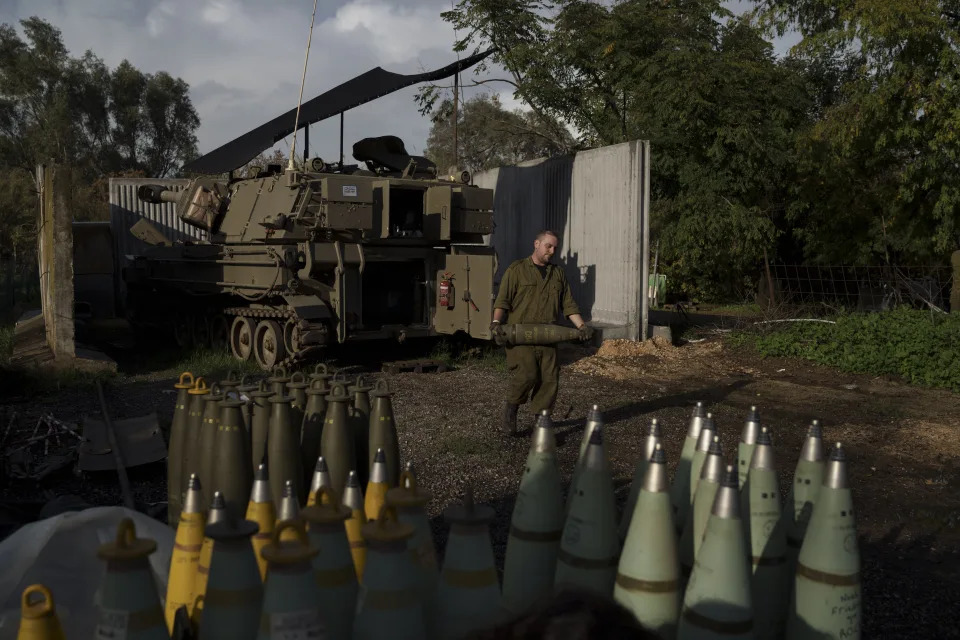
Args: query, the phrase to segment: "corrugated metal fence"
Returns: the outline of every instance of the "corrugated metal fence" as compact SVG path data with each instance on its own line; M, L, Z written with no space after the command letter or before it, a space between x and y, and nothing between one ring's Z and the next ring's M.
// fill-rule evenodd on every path
M127 264L127 255L140 255L150 246L130 233L130 228L142 219L147 219L167 238L173 242L180 240L206 240L206 232L186 224L176 216L176 203L166 203L154 204L141 201L137 196L137 188L144 184L155 184L177 191L182 190L190 182L186 179L112 178L109 181L110 205L110 228L115 242L117 278L121 308L126 302L126 286L121 276L122 270Z
M495 231L486 241L496 248L499 261L497 282L510 262L531 254L535 235L540 229L549 228L560 233L560 248L555 258L564 270L584 317L597 326L623 327L625 336L636 340L646 338L648 305L643 284L647 281L649 249L649 144L646 140L625 143L581 152L575 155L532 161L478 173L473 180L478 186L495 189L494 209Z
M159 179L111 178L109 182L111 231L114 236L118 255L140 254L149 246L131 234L129 230L135 223L144 218L150 221L171 241L184 240L205 240L205 232L186 224L177 217L175 203L154 204L141 201L137 196L137 187L146 184L155 184L177 191L181 190L190 182L185 179Z

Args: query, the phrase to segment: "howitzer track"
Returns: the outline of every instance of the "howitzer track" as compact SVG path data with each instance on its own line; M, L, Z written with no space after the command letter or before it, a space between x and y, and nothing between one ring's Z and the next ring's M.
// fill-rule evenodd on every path
M230 329L229 345L234 356L243 359L255 358L262 366L269 370L278 366L288 367L306 362L311 357L324 351L324 344L301 344L299 338L288 334L293 331L328 331L325 324L311 324L304 330L296 322L298 317L295 310L265 307L229 307L222 310L223 316L259 320L251 340L274 340L283 344L283 356L268 363L256 352L257 347L251 342L252 353L243 356L238 343L234 343L242 338L235 335L238 325L236 319ZM282 327L276 323L262 323L263 320L282 321ZM238 329L249 333L249 325ZM269 337L262 336L261 332L269 332Z

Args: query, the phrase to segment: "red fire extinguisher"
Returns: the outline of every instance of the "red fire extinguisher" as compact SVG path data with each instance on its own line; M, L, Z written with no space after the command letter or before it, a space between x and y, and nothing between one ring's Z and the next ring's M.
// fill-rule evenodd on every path
M439 303L439 307L444 307L448 309L452 309L454 305L454 287L452 282L453 278L452 274L445 272L438 285Z

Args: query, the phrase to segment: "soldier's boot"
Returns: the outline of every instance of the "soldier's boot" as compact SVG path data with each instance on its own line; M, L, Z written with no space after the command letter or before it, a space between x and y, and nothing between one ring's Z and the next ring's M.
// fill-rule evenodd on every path
M517 434L517 417L519 405L513 404L508 402L504 404L502 414L501 425L501 429L504 434L513 436Z

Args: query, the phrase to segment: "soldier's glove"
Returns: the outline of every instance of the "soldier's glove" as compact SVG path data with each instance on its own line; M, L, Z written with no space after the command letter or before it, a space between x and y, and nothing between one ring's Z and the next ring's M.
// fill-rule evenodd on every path
M586 324L583 324L578 330L579 338L582 342L586 342L590 340L593 336L594 330Z
M505 337L503 329L501 323L497 321L493 321L490 325L490 331L495 342L499 346L503 346Z

